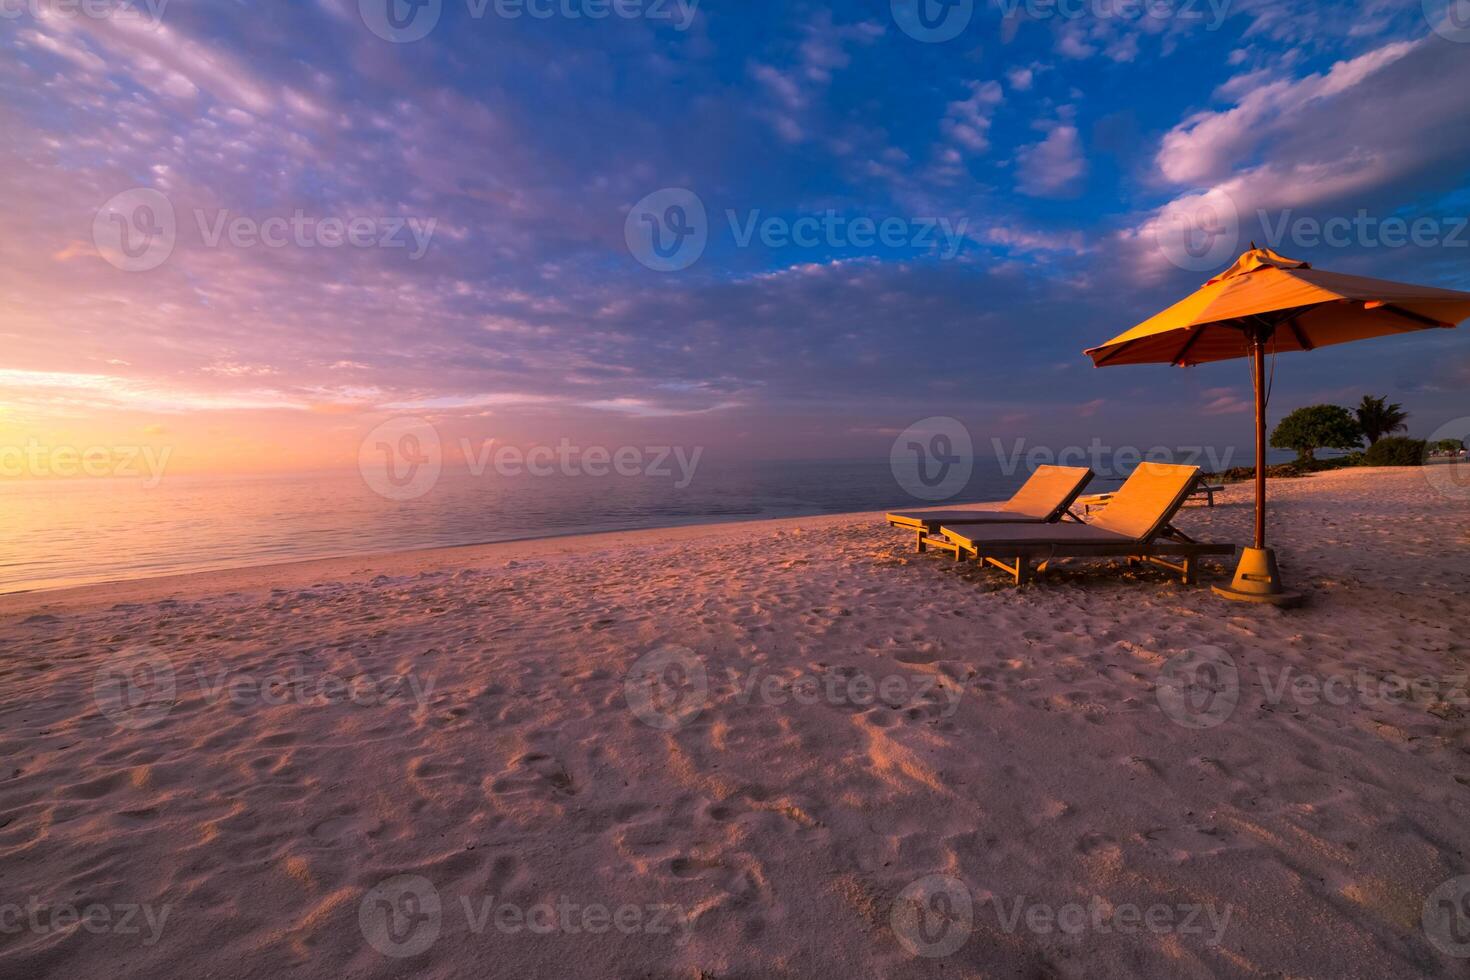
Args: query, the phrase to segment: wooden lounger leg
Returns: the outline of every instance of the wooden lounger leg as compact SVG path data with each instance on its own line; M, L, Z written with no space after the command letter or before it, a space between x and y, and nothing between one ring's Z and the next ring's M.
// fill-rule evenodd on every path
M944 538L929 535L927 532L920 530L916 540L917 550L921 553L926 553L932 551L947 551L953 553L956 561L961 561L965 560L962 550L957 544Z
M1030 559L1026 557L1018 557L1013 565L1009 565L999 559L992 557L986 557L985 561L1011 575L1016 585L1024 585L1033 580L1034 574L1030 564Z
M1197 585L1197 556L1191 555L1185 555L1180 563L1171 562L1157 556L1147 556L1146 560L1150 563L1166 569L1181 576L1181 581L1186 585Z
M916 538L917 552L923 554L926 550L925 540L927 531L921 527L916 531Z

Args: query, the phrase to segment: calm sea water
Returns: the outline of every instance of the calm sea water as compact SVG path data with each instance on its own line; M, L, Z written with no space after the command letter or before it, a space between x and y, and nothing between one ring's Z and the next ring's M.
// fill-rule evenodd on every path
M865 462L700 463L688 487L675 487L677 477L501 476L490 470L481 477L447 468L431 493L402 503L373 493L357 472L260 477L166 477L154 488L135 480L92 480L0 482L0 593L318 558L591 532L932 505L904 492L886 460ZM968 485L950 503L1004 498L1026 478L1024 469L1008 474L993 460L978 460ZM1091 489L1111 489L1118 481L1099 478Z

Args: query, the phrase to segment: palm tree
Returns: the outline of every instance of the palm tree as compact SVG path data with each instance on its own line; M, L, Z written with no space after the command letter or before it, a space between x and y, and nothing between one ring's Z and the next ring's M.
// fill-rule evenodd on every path
M1355 412L1359 426L1365 435L1370 446L1386 435L1408 429L1405 423L1409 415L1396 403L1386 403L1386 398L1377 398L1365 395Z

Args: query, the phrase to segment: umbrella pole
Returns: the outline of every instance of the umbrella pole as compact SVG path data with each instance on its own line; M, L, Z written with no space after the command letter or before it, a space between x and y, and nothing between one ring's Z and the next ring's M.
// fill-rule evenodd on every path
M1265 549L1266 531L1266 451L1265 344L1260 334L1256 333L1252 339L1252 364L1255 400L1256 429L1255 450L1255 498L1254 548Z
M1257 326L1250 334L1252 371L1256 414L1256 443L1255 490L1256 496L1253 547L1243 548L1231 586L1213 586L1215 594L1227 599L1285 606L1297 605L1302 597L1283 588L1274 552L1265 546L1266 534L1266 418L1265 347L1271 329Z

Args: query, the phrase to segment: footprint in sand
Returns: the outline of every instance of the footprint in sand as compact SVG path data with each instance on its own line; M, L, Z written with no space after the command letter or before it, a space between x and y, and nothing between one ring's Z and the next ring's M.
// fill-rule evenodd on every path
M725 867L720 862L713 860L684 857L678 857L671 860L670 865L670 871L678 878L697 878L709 871Z

